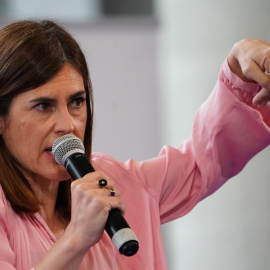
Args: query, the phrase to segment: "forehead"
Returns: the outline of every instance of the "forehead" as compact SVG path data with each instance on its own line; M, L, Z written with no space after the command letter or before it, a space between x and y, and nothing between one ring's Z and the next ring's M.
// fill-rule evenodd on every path
M59 81L66 80L68 80L77 81L81 83L83 80L82 75L71 65L67 63L62 68L52 79L47 82L50 83L55 83Z
M83 78L81 74L76 71L70 64L65 64L63 68L50 80L44 84L32 90L23 93L18 96L22 96L27 97L31 96L33 97L42 95L47 96L55 96L61 94L70 95L74 93L75 92L85 90L84 87Z
M84 88L83 79L81 74L77 72L77 70L73 68L70 64L65 64L63 68L50 80L48 82L37 88L36 87L37 90L42 89L49 89L52 87L60 87L75 88L80 88L76 90L81 90Z

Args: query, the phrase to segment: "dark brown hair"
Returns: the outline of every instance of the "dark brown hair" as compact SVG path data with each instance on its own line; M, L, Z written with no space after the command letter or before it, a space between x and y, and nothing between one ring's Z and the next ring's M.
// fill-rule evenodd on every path
M0 115L4 119L8 117L10 107L15 96L23 92L34 89L46 83L56 75L66 63L70 64L82 75L87 96L87 121L84 142L87 156L90 156L92 139L93 107L92 88L88 69L85 57L77 42L68 32L54 22L46 20L39 21L29 20L25 20L10 24L0 29ZM22 211L31 214L39 210L39 203L28 182L24 176L21 165L12 157L0 135L0 183L7 198L15 211ZM71 180L60 182L56 207L62 217L66 219L70 218L70 184Z

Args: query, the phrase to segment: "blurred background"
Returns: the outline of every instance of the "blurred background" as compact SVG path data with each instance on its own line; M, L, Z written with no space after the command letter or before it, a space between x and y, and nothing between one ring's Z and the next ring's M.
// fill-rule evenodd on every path
M164 144L175 146L190 135L193 119L197 109L206 99L215 85L220 67L234 43L246 37L270 40L269 22L270 0L231 0L223 1L207 0L203 1L197 0L79 0L73 1L59 0L55 1L27 0L22 1L10 0L0 0L0 26L16 20L30 18L48 18L56 21L68 29L77 39L86 54L93 81L95 104L94 151L105 152L120 160L131 158L138 160L147 159L157 155ZM270 174L268 168L270 150L266 149L252 160L244 170L221 188L218 192L200 203L191 213L179 220L171 222L162 226L168 266L169 270L252 270L256 269L268 270L270 263L270 215L269 211L270 201Z

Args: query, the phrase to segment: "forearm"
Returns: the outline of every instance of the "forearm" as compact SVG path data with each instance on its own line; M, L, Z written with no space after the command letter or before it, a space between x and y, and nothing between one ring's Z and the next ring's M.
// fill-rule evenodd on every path
M252 104L252 100L254 96L261 88L258 84L245 82L230 71L226 62L225 62L222 69L219 80L214 91L206 102L200 109L196 118L193 133L194 153L199 168L201 172L205 172L205 167L210 168L213 166L205 166L206 157L211 157L210 164L215 164L217 178L223 179L221 182L225 181L240 172L250 159L263 149L268 146L270 142L269 135L270 134L269 123L270 113L268 105L261 109L256 108ZM210 170L206 178L212 179L213 172ZM203 144L207 148L202 148Z
M88 249L87 247L82 247L80 242L76 239L69 236L63 236L58 240L41 260L35 265L35 270L49 270L47 269L54 270L75 270L79 268L84 257Z

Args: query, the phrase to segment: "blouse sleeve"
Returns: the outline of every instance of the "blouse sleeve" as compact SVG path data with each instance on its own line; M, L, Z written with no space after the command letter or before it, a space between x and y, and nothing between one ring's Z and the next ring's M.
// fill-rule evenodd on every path
M257 84L243 82L240 78L231 72L226 60L223 65L215 88L205 103L201 106L196 115L191 136L176 148L164 146L157 158L139 163L134 163L132 167L137 179L141 179L151 195L155 197L159 205L161 222L164 223L185 215L201 200L213 193L229 179L240 172L252 157L269 145L270 141L270 109L269 104L260 111L251 106L252 97L261 89Z
M214 192L224 184L227 180L240 172L252 157L269 145L270 141L270 104L266 105L263 109L259 110L252 106L252 98L261 89L259 85L245 82L231 72L226 60L220 72L218 81L213 91L207 100L199 109L195 117L191 136L176 148L169 146L164 146L157 157L149 160L138 162L132 160L118 163L105 155L101 155L102 163L114 164L106 169L116 176L119 166L126 172L126 179L133 179L141 188L140 193L144 193L153 198L159 211L161 223L165 223L188 213L200 201ZM125 190L126 195L129 190Z
M166 158L166 164L164 170L163 186L159 194L159 202L162 222L166 222L183 215L190 211L199 201L213 193L220 187L230 178L238 174L252 157L269 145L270 141L270 132L269 128L270 120L270 109L269 104L261 110L255 109L252 105L252 99L257 92L261 89L257 84L244 82L238 77L230 71L227 61L225 61L220 72L218 81L213 92L208 99L201 107L198 111L195 118L191 137L180 145L177 149L173 149L167 146L162 149L160 156ZM149 185L153 184L150 179Z

